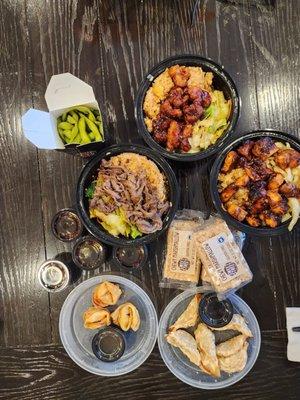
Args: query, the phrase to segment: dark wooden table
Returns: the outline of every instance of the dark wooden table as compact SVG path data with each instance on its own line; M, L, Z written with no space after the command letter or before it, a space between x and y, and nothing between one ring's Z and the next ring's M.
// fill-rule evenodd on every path
M256 314L262 333L262 347L257 363L246 378L234 386L222 391L206 392L185 385L170 373L160 357L157 347L142 367L126 376L111 379L94 376L77 367L62 348L58 333L58 316L67 292L50 295L40 287L37 281L37 269L44 260L70 250L72 246L62 244L50 234L50 221L56 210L73 204L76 182L83 163L81 158L54 151L39 151L22 136L21 116L30 107L46 110L44 93L51 75L69 71L92 85L103 111L106 124L116 143L140 142L134 119L134 101L140 81L149 68L167 56L184 53L193 53L208 57L225 66L237 85L242 101L242 110L236 135L259 128L271 127L299 136L299 34L300 0L235 0L228 1L200 0L191 19L195 1L157 0L132 1L2 0L0 4L0 88L1 97L0 108L1 228L0 307L0 399L45 399L188 399L295 399L300 397L300 364L289 362L286 357L287 340L285 314L285 306L300 306L299 230L278 238L249 239L244 252L254 274L254 281L239 292ZM183 166L173 165L181 186L181 207L211 210L208 184L209 162L199 162ZM160 246L155 242L150 249L150 262L138 276L156 296L159 314L176 292L158 288L158 278L161 267ZM107 263L94 274L111 270L111 265ZM85 274L83 280L93 275Z

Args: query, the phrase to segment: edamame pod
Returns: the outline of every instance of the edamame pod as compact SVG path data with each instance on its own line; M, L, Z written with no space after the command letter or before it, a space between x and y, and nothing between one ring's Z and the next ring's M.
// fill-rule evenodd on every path
M73 125L68 122L62 122L58 124L58 128L60 128L66 130L72 130L73 126Z
M79 119L78 115L75 111L71 110L70 113L74 120L77 122L79 121Z
M74 127L72 129L72 134L75 133L75 137L77 135L79 131L78 132L78 127L77 122L75 126L74 124Z
M95 137L95 141L100 141L102 140L101 135L97 127L93 121L90 121L86 116L85 119L87 125L91 131L94 135Z
M79 131L82 141L82 143L90 143L91 141L91 140L86 131L85 119L86 118L82 117L79 119L78 126Z
M76 125L76 120L70 115L68 115L67 118L67 122L68 122L74 125L75 123Z
M63 141L65 141L63 133L63 129L59 128L58 129L59 135Z
M78 106L74 107L68 111L79 111L85 114L89 114L90 113L90 109L88 107L84 106Z
M102 137L102 141L103 139L104 134L103 130L103 126L102 122L96 121L95 122L95 123L98 127L100 133Z
M66 138L71 139L72 137L72 131L70 130L65 130L64 129L63 134Z
M91 132L88 134L91 140L94 140L95 138L95 136L93 132Z
M66 121L67 117L67 112L65 112L63 113L61 119L62 117L62 121Z
M81 142L81 138L79 132L74 139L73 142L73 143L80 144Z
M71 132L71 139L70 137L71 142L73 142L78 133L78 128L77 123L73 128Z
M96 122L96 119L92 111L91 111L88 116L88 119L94 122L95 120Z

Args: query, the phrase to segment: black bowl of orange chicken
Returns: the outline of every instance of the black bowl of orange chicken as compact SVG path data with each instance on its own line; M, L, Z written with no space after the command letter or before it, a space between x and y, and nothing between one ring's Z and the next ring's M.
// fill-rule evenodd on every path
M210 177L210 185L211 193L215 207L227 223L237 229L252 235L263 236L278 235L289 232L299 226L300 204L300 141L295 137L286 133L266 129L245 134L234 140L220 152L213 165Z

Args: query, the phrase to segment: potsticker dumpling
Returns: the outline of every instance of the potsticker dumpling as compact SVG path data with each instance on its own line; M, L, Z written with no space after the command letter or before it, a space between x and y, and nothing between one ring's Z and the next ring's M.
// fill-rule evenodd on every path
M140 318L139 313L137 309L132 303L128 302L126 302L118 307L111 315L112 320L114 324L119 326L123 331L127 331L131 328L134 332L138 330L140 326Z
M183 330L178 330L170 332L166 337L167 342L173 346L179 348L182 352L191 362L199 367L201 359L200 354L197 348L197 344L193 336L189 333Z
M87 329L97 329L106 326L110 325L111 322L110 313L109 311L100 307L90 307L84 312L83 317L84 327Z
M246 342L245 342L242 348L237 352L227 357L219 357L219 365L221 370L228 373L233 373L241 371L245 368L247 361L248 356L247 353L248 345L250 345Z
M197 293L193 298L186 309L180 316L172 326L170 326L169 331L171 332L182 328L186 328L193 327L196 323L198 319L198 312L199 304L201 297L201 293Z
M122 292L118 284L115 284L107 281L103 281L100 285L96 286L93 292L92 297L92 301L94 306L105 307L112 305L115 305L119 299L122 293Z
M241 350L247 338L247 337L243 335L239 335L237 336L232 338L224 342L223 342L216 346L216 350L218 358L219 357L227 357L232 355L236 353Z
M244 318L239 314L234 314L231 321L228 324L221 328L212 328L215 330L220 330L218 331L225 330L235 330L243 334L244 336L249 337L253 337L251 330L248 327Z
M195 331L195 336L197 345L200 352L201 359L200 368L205 372L215 377L220 377L220 370L216 353L215 337L212 331L203 323L200 323Z

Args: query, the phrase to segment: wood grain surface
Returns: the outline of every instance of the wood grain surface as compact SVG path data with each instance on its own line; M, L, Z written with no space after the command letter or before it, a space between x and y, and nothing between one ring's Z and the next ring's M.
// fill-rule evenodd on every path
M0 354L0 380L2 377L4 383L0 388L0 399L11 400L38 400L42 399L65 400L94 400L103 399L112 400L121 395L123 400L136 399L151 399L175 398L180 400L191 399L197 399L203 397L216 400L233 400L248 399L263 400L267 399L278 400L283 398L291 400L299 399L300 384L299 377L300 365L286 360L286 334L282 331L274 332L270 331L262 333L262 348L258 360L246 379L229 388L212 392L197 389L187 386L170 373L164 364L156 348L145 363L137 370L123 377L111 378L103 378L91 375L74 364L61 346L53 345L36 346L29 348L24 347L3 349Z
M1 187L0 191L1 213L0 233L1 237L0 278L0 345L29 344L44 342L50 340L50 327L48 297L47 293L41 289L36 278L37 269L40 263L45 259L44 236L41 207L41 197L39 177L39 163L36 149L23 137L21 129L21 116L28 108L32 107L31 95L32 91L29 60L31 56L28 35L25 10L19 2L8 5L5 1L1 4L0 21L1 48L0 67L1 76L0 87L2 98L0 105L0 155Z
M99 378L82 371L68 357L60 345L58 322L60 309L71 287L59 294L49 295L39 287L36 278L38 265L45 259L70 256L72 246L58 241L51 234L50 226L52 217L60 208L74 206L76 183L85 160L61 152L38 150L22 136L20 117L30 107L46 110L44 94L51 75L69 71L91 85L102 110L108 133L114 143L143 143L139 137L134 119L134 102L139 84L149 69L168 56L186 53L198 54L220 63L233 77L242 101L241 114L235 134L239 136L253 129L271 127L299 136L299 93L300 35L299 31L300 5L299 0L204 0L196 2L192 0L12 0L0 2L0 36L1 40L0 81L2 100L0 107L0 164L2 175L1 195L0 312L0 399L83 399L114 398L121 393L123 398L172 399L198 398L202 395L209 399L295 399L299 397L300 370L297 364L289 363L286 359L285 306L300 306L299 230L278 238L248 238L243 252L254 274L253 282L239 292L253 310L263 331L263 341L260 356L252 372L240 383L224 391L202 392L183 384L166 369L156 349L147 362L135 372L117 379ZM181 185L180 206L210 212L212 208L208 180L212 159L188 164L171 163ZM144 269L133 274L151 294L159 315L177 291L158 288L161 271L164 240L159 240L149 246L149 263ZM82 275L79 281L106 271L116 270L108 260L101 269Z

